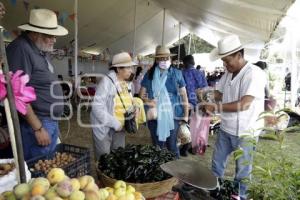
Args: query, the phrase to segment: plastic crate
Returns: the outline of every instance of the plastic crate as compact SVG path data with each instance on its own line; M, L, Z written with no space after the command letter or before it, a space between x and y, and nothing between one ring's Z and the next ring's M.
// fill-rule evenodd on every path
M90 174L90 152L88 148L80 147L72 145L66 144L58 144L56 148L55 152L49 155L45 156L36 157L27 161L27 164L33 178L36 177L46 177L46 175L43 171L31 170L38 161L41 160L52 159L54 156L56 152L64 153L63 152L70 154L74 157L76 158L76 160L61 168L65 171L66 175L71 178L79 177L85 175Z

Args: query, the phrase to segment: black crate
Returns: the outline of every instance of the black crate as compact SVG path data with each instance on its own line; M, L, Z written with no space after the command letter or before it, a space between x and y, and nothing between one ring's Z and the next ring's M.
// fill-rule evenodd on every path
M58 144L54 153L49 155L45 156L36 157L27 161L27 164L29 169L31 173L32 178L39 177L45 177L48 175L41 171L34 170L34 165L40 160L52 159L55 155L56 152L64 153L63 152L70 154L74 157L76 158L76 160L61 168L65 171L66 175L71 178L79 177L85 175L90 174L90 152L88 148L80 147L72 145L66 144Z

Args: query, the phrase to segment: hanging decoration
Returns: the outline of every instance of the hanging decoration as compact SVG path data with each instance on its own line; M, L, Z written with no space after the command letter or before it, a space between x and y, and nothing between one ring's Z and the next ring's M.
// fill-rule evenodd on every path
M10 3L14 6L16 6L17 0L10 0Z
M60 25L64 25L65 22L69 15L68 14L66 11L62 11L59 16L59 19L58 20Z
M5 79L3 74L0 74L0 101L1 101L6 97L7 93L5 85Z
M29 10L29 0L23 0L23 4L26 11L27 14Z
M9 40L11 37L11 32L7 30L4 30L3 33L4 38L7 40Z
M15 100L15 103L17 111L18 111L24 115L26 115L27 111L27 107L29 103L36 100L36 96L34 88L30 86L26 86L26 85L29 81L29 76L22 71L23 70L19 70L14 73L10 73L12 87ZM0 74L0 100L2 100L6 97L7 93L5 85L6 82L3 74Z
M69 16L69 17L74 23L75 19L76 14L74 13L70 15Z

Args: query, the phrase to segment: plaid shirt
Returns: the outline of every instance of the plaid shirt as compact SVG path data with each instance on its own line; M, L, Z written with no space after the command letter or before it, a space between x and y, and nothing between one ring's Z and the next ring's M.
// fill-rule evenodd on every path
M203 73L198 70L193 67L195 66L189 66L189 67L183 70L183 76L185 80L186 84L187 93L189 102L190 103L194 106L196 106L197 102L197 95L196 91L197 89L207 87L207 81Z

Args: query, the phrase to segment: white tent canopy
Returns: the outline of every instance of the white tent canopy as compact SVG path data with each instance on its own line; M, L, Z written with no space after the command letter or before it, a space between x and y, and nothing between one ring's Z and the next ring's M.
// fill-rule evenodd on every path
M178 38L178 24L182 21L182 28L181 35L183 36L190 32L193 32L211 44L216 45L217 40L225 34L233 33L239 35L244 42L253 42L261 48L263 43L269 40L270 36L280 20L285 14L287 10L293 2L293 0L262 0L258 1L248 0L135 0L82 0L78 2L78 27L79 31L78 36L78 45L80 50L92 50L100 53L108 47L111 53L115 53L123 50L133 52L133 45L134 31L136 27L135 42L135 52L139 54L146 54L154 51L156 45L161 44L162 38L163 8L166 8L165 34L164 35L166 46L179 39ZM68 46L70 42L74 39L74 22L68 17L73 14L74 0L30 0L18 1L14 4L12 0L4 0L3 2L7 9L7 13L2 23L7 30L12 31L19 25L26 22L29 12L25 10L24 2L28 2L29 9L38 7L51 9L57 11L59 19L63 19L63 25L69 30L70 34L66 37L58 38L57 47L61 47ZM136 24L134 27L134 19L136 19ZM255 44L254 49L259 48Z

